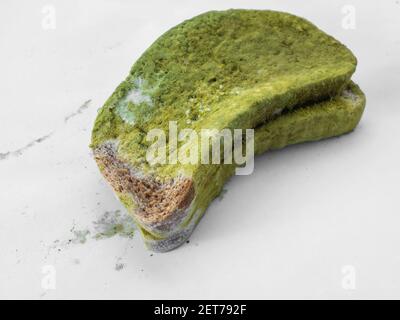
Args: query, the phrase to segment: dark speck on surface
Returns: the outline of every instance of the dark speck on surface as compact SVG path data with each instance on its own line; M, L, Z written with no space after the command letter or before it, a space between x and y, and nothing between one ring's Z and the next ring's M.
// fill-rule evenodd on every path
M115 270L119 271L123 269L124 268L124 264L122 263L117 263L115 266Z

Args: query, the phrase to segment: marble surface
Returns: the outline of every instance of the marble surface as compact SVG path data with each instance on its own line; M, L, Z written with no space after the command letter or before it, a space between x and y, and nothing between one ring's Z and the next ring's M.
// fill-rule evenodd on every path
M68 299L123 298L142 299L185 298L400 298L400 138L400 18L399 1L240 1L113 1L107 0L75 1L19 1L3 0L0 4L0 86L2 104L0 114L0 298ZM358 129L353 134L320 142L301 145L266 154L256 159L254 175L235 177L228 183L224 197L214 202L187 244L177 250L164 254L153 254L145 249L138 233L129 229L113 235L112 227L124 219L125 211L98 172L88 147L91 127L98 109L124 77L135 60L164 31L185 19L205 11L230 8L261 8L287 11L306 17L350 47L360 60L355 78L367 95L367 109ZM353 9L356 21L348 21Z

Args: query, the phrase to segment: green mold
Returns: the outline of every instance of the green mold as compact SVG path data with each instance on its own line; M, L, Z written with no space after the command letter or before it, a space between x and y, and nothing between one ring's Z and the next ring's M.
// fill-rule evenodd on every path
M270 150L280 149L290 145L324 139L341 135L352 131L359 123L365 107L366 99L364 94L357 85L351 82L341 95L329 100L302 107L281 116L255 129L255 153L259 155ZM173 236L155 235L149 232L141 232L148 247L157 251L159 247L168 246L172 244L182 243L192 231L213 199L220 195L226 182L235 172L235 165L220 164L222 165L208 165L203 169L208 171L203 177L199 177L197 205L193 207L184 223L179 226L179 231ZM208 179L209 176L218 177L218 179Z
M221 129L241 129L256 128L255 147L257 153L291 144L338 135L353 129L362 113L358 107L355 116L350 110L347 99L342 94L355 70L357 62L350 50L306 20L286 13L260 10L230 10L207 12L184 22L166 32L151 45L133 66L125 80L117 88L100 111L93 128L91 144L101 171L111 183L123 202L137 222L145 239L153 249L163 251L171 249L181 243L191 232L190 226L194 225L213 199L218 195L227 179L232 175L233 165L183 165L179 164L151 165L146 161L146 153L152 142L146 141L146 134L152 129L162 129L168 135L169 121L176 121L178 130L189 128L199 132L203 128ZM194 197L181 215L170 219L169 224L143 222L149 213L138 215L147 202L145 198L139 199L136 193L122 181L128 173L141 183L146 179L154 181L154 185L162 187L176 183L177 178L188 179L193 183ZM360 102L363 94L353 85L347 91ZM178 149L184 146L180 143Z
M142 170L148 169L144 159L148 144L144 134L153 128L160 128L168 132L168 121L177 121L179 129L189 127L197 130L203 128L252 128L264 122L279 109L290 109L299 104L319 100L337 94L350 78L356 67L356 60L352 53L340 43L305 20L286 13L254 10L231 10L219 12L209 12L188 20L166 32L150 47L134 65L125 81L118 87L103 107L93 128L92 147L96 147L108 140L118 138L121 143L118 152L134 166L140 166ZM171 172L166 168L158 168L156 175L175 176L176 171Z
M114 211L106 211L101 218L94 222L94 225L96 233L93 237L98 240L112 237L116 235L125 238L132 238L135 231L135 227L134 223L129 215L123 214L118 210ZM132 204L128 202L124 202L125 199L129 197L129 196L123 194L117 195L123 204L129 207Z

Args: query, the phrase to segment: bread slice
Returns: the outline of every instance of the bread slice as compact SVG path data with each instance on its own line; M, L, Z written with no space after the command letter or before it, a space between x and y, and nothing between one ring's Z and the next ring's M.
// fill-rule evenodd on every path
M149 247L157 251L168 251L179 245L189 236L200 217L231 174L234 166L169 164L153 166L148 163L145 156L149 146L145 135L151 130L157 128L168 132L169 121L177 121L178 130L189 128L199 132L202 128L223 129L238 129L257 128L255 142L257 152L298 142L312 140L340 134L353 128L361 115L359 107L356 121L351 111L351 105L357 105L362 99L356 87L346 91L355 101L343 96L314 106L309 114L306 107L293 111L298 106L315 103L338 95L347 84L356 67L356 60L352 53L340 43L305 20L286 13L251 10L229 10L222 12L209 12L184 22L168 31L155 42L134 65L125 81L119 86L100 111L94 126L91 146L100 169L139 226ZM286 122L295 121L287 127ZM277 130L280 123L283 127Z
M365 96L357 85L351 83L340 96L333 99L300 108L279 117L255 129L255 152L260 154L270 150L283 148L289 145L311 141L315 141L341 135L352 131L358 125L364 110L366 101ZM194 207L194 203L190 206L183 207L179 214L179 219L172 219L167 223L169 232L159 236L152 232L139 219L138 224L147 247L153 251L162 252L169 251L183 244L188 238L203 215L209 203L219 195L226 181L234 174L235 166L223 164L218 166L212 165L208 166L209 172L207 176L213 176L212 180L204 178L202 184L201 202L206 205ZM132 216L137 219L133 209Z

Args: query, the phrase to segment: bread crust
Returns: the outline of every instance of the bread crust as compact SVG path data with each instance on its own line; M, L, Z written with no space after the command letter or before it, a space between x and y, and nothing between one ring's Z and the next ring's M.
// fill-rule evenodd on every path
M165 182L158 181L154 177L140 173L118 157L117 150L117 142L113 141L109 141L94 150L94 157L104 176L117 193L127 193L132 196L137 206L134 214L135 218L145 230L154 234L167 234L175 230L186 216L190 205L193 201L195 194L194 184L192 179L184 177L178 177Z

